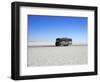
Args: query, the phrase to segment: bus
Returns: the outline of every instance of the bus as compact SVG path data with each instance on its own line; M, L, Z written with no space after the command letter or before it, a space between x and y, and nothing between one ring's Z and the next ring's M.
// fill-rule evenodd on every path
M72 39L70 38L56 38L55 46L67 46L72 45Z

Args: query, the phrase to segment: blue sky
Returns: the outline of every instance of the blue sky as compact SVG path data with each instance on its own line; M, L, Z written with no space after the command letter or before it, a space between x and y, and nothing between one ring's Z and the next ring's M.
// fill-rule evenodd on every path
M80 42L87 43L87 39L88 35L87 37L88 33L87 34L88 30L88 18L86 17L79 17L63 16L54 16L38 15L28 15L28 41L55 41L55 39L59 37L59 38L62 37L67 37L72 38L72 40L76 42Z

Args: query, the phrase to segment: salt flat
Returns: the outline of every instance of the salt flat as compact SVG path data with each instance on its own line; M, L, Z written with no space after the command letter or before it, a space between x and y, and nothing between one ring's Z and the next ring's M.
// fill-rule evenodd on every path
M38 47L32 46L28 46L28 52L27 57L28 57L27 61L28 59L27 65L30 66L52 66L67 65L80 65L87 64L88 62L88 46L86 45L75 45L71 46L63 46L59 47L51 46L36 46Z

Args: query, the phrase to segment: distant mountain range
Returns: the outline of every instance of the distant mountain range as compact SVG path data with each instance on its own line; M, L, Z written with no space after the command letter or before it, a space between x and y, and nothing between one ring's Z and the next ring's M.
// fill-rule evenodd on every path
M33 41L27 43L29 44L26 45L31 46L49 46L53 45L54 47L55 43L56 42L34 42L36 41L32 42ZM87 45L87 43L77 42L72 42L72 45Z

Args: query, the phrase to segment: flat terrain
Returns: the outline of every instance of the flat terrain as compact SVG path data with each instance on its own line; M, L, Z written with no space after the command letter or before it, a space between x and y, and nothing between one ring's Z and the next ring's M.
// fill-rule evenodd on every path
M87 64L88 62L87 63L88 59L87 61L88 57L88 46L86 45L74 45L72 46L63 46L59 47L51 46L36 46L38 47L34 46L28 46L28 56L27 54L28 58L28 64L26 65L31 66L49 66L53 65L57 66L62 65L78 65Z

